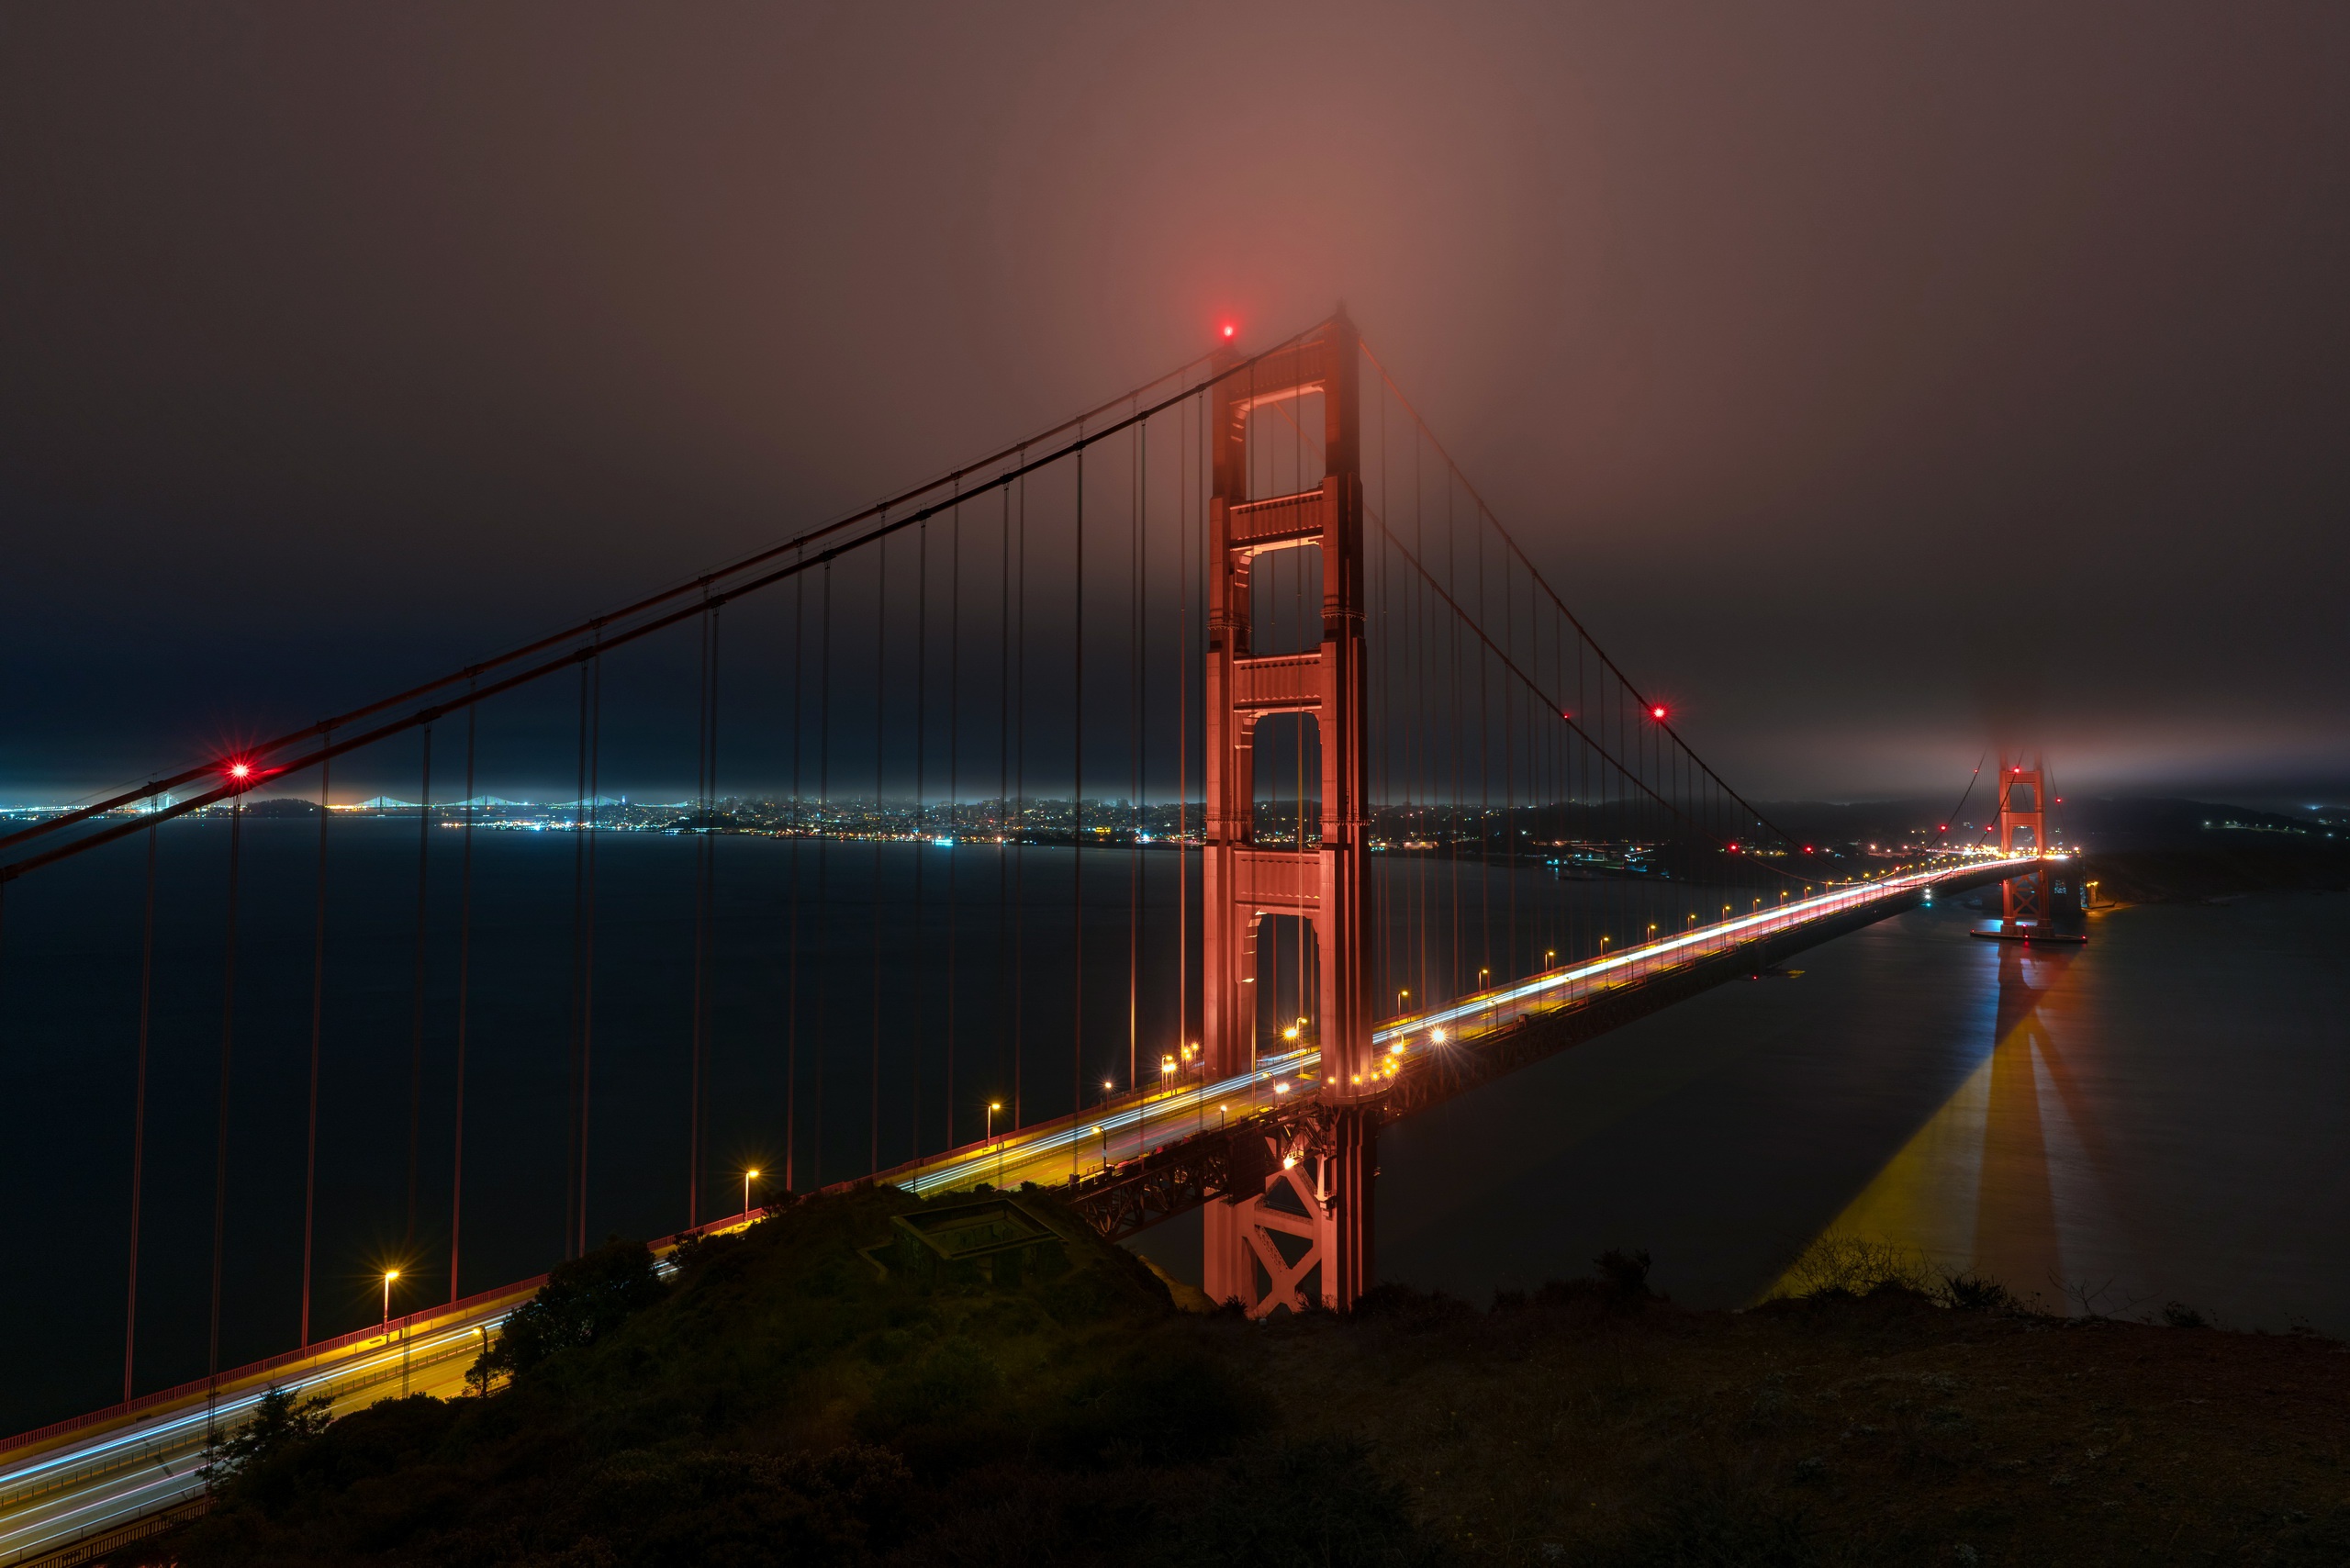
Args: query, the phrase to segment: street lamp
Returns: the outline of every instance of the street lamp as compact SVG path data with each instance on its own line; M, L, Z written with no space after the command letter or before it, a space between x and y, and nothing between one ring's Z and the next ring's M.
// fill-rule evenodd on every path
M990 1140L993 1140L992 1126L992 1116L1002 1109L1000 1102L990 1102L988 1107L987 1136ZM997 1188L1001 1191L1003 1176L1003 1154L1002 1146L998 1144L999 1166Z
M752 1182L761 1176L762 1172L756 1167L744 1170L744 1207L743 1212L747 1221L750 1208L750 1186Z
M383 1315L382 1330L385 1338L388 1342L388 1306L389 1294L392 1284L399 1276L399 1270L395 1269L386 1271L382 1277L383 1290Z

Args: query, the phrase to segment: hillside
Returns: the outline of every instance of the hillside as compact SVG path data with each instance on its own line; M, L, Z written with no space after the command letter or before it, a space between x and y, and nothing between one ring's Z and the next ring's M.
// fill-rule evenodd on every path
M565 1271L536 1327L508 1348L520 1369L488 1399L392 1401L256 1458L224 1483L213 1515L134 1560L204 1564L1044 1563L1908 1563L2227 1562L2338 1564L2350 1555L2350 1359L2330 1341L2031 1316L1980 1285L1829 1294L1736 1314L1689 1312L1647 1294L1640 1261L1610 1256L1611 1280L1566 1282L1486 1309L1388 1288L1356 1315L1261 1325L1180 1312L1137 1260L1072 1228L1037 1194L1021 1206L1060 1233L993 1280L966 1262L923 1271L895 1217L933 1223L953 1215L888 1191L818 1200L689 1253L666 1285L640 1249L618 1245Z

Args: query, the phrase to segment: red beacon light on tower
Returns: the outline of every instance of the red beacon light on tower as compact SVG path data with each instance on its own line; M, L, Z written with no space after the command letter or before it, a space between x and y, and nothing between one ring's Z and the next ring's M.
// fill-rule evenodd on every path
M1662 705L1655 705L1651 708L1651 718L1661 722L1667 717L1667 709Z
M1227 322L1221 327L1220 334L1223 339L1228 342L1237 339L1237 324Z

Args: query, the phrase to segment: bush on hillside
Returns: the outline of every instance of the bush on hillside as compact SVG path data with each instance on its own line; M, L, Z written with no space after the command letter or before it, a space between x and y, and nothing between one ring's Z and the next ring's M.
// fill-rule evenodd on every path
M554 1270L534 1297L509 1316L495 1342L476 1365L475 1377L486 1381L490 1375L528 1372L559 1351L594 1344L632 1316L661 1300L666 1288L644 1243L614 1241Z

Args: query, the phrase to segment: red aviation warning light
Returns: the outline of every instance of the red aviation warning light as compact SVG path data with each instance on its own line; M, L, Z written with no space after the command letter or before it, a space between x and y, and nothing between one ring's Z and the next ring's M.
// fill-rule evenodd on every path
M1652 718L1659 721L1664 720L1667 714L1667 709L1662 705L1651 706L1651 712Z
M1227 342L1234 340L1237 336L1237 324L1227 322L1221 327L1220 335Z
M226 770L228 777L232 780L241 783L250 780L253 775L254 769L249 762L241 760L230 762Z

